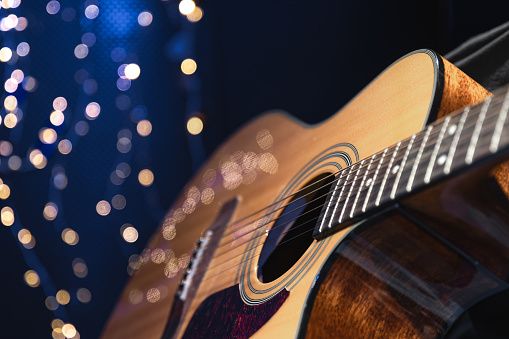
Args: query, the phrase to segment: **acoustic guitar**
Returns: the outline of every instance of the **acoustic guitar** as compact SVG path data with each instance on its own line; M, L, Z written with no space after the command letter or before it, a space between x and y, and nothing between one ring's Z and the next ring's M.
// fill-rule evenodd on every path
M469 322L474 328L486 303L504 309L509 273L509 210L507 200L494 178L494 169L507 157L509 140L509 96L507 87L491 94L440 56L429 50L420 50L403 57L389 67L333 117L318 125L308 126L281 112L268 113L246 125L221 146L185 188L138 260L129 264L134 271L103 333L103 338L332 338L439 338L452 334L459 323Z

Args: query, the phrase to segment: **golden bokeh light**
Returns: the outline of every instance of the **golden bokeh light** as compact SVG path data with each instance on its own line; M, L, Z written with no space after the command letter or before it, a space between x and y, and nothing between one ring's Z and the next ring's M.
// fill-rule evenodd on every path
M197 70L197 66L196 62L192 59L188 58L188 59L183 60L181 64L181 69L184 74L189 75L193 74Z
M70 301L70 296L69 292L63 289L61 290L59 290L56 295L56 301L61 305L67 305Z
M46 220L51 221L55 219L58 213L58 208L56 204L52 202L50 202L46 204L43 211L43 215Z
M2 224L6 226L10 226L14 223L15 219L13 209L7 206L6 206L2 208L0 212L0 216Z
M60 141L58 145L58 149L60 153L65 155L70 153L72 149L72 145L71 141L67 140L68 139L64 139Z
M32 163L35 168L40 169L44 168L46 166L47 162L47 161L46 157L42 154L40 150L36 149L35 149L30 152L29 157L30 162Z
M61 319L54 319L51 323L52 330L53 329L59 328L61 329L63 327L64 323Z
M0 184L0 199L4 200L7 199L10 195L10 187L6 184Z
M215 195L214 190L211 188L207 188L203 190L201 196L201 200L203 204L208 204L212 203L213 200Z
M96 208L97 213L102 216L107 216L111 211L111 205L106 200L102 200L97 203Z
M187 15L187 19L191 22L197 22L202 19L203 15L203 11L200 7L196 6L194 10L189 14Z
M50 122L55 126L61 126L65 119L65 117L62 111L56 110L52 112L50 116Z
M66 338L73 338L76 336L77 332L74 326L73 325L68 323L69 324L65 324L62 328L62 332Z
M147 293L146 297L148 302L153 303L154 303L160 300L161 294L158 288L152 288L148 290Z
M132 225L126 224L122 227L122 236L126 242L131 243L135 242L138 238L138 231Z
M6 97L4 101L4 106L6 110L13 111L18 106L18 102L16 97L12 95L10 95Z
M260 155L259 160L259 167L261 170L270 174L275 174L278 170L278 162L277 160L272 153L264 153Z
M24 245L29 244L32 240L32 236L30 231L26 229L21 229L18 233L18 240Z
M57 328L52 331L52 338L55 339L67 339L63 334L62 332L61 334L61 328Z
M165 251L160 248L155 248L151 253L151 261L156 264L160 264L164 262L166 258Z
M139 135L144 137L150 135L150 134L152 131L152 124L147 120L141 120L137 125L137 131Z
M6 62L10 60L13 54L11 49L7 47L4 47L0 49L0 61L2 62Z
M192 13L196 7L196 5L194 1L192 0L182 0L179 4L179 10L182 15L188 15Z
M198 117L193 117L189 119L187 123L187 129L189 133L193 135L197 135L201 133L203 129L203 121Z
M70 246L76 245L79 241L79 237L78 233L71 229L71 228L67 228L63 230L61 234L62 240L69 245L72 245Z
M130 80L132 80L137 79L140 75L141 70L139 66L137 64L133 63L131 63L126 66L124 70L125 77Z
M28 271L24 273L24 279L27 285L34 288L39 286L40 284L40 280L39 276L35 271L31 270Z
M53 144L57 139L57 134L55 130L51 128L44 128L39 131L39 138L42 143L47 144Z
M4 121L4 123L7 128L13 128L17 125L18 121L18 120L15 114L11 113L9 113L5 116Z
M141 185L147 187L152 185L154 181L154 174L148 169L143 169L143 170L139 172L138 179Z

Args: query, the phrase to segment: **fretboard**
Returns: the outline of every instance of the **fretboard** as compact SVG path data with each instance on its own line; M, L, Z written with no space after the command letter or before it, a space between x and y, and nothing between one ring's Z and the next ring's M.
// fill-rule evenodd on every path
M313 234L314 237L320 239L341 229L344 224L413 192L468 167L491 156L495 156L507 150L509 143L508 123L509 95L509 86L504 86L481 104L458 111L429 125L422 131L344 169L337 174Z

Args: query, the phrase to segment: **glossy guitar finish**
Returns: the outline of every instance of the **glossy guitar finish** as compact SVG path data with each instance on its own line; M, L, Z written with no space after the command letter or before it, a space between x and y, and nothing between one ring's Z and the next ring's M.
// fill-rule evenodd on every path
M242 331L243 326L236 332L241 336L267 337L328 336L335 330L336 335L345 337L388 336L398 332L402 337L439 336L448 329L463 310L478 300L504 288L503 273L493 275L448 245L454 241L453 231L438 236L434 225L423 230L424 221L416 222L413 212L394 210L370 219L355 228L348 227L321 240L314 240L290 269L275 279L266 282L258 274L258 260L266 237L282 209L305 184L324 173L335 173L421 130L428 120L484 98L488 93L444 60L429 51L419 51L401 59L385 71L335 116L318 126L306 126L279 113L267 114L247 125L221 147L185 189L142 255L141 265L129 282L103 334L103 338L161 338L164 333L178 337L191 336L199 330L206 334L211 319L224 319L206 315L210 309L220 310L225 300L241 300L244 304L240 309L254 307L259 317ZM189 263L199 237L208 237L202 253L210 254ZM238 205L225 221L220 215L221 207L237 197ZM182 300L179 290L193 291ZM199 280L183 276L186 270L193 277L201 276ZM419 203L407 205L419 211ZM189 324L195 328L186 332ZM196 319L203 316L210 321ZM226 325L212 324L213 328ZM178 286L184 277L183 287Z

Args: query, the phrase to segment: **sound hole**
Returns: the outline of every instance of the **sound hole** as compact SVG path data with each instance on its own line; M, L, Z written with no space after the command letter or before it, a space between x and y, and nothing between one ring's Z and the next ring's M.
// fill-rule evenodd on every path
M276 279L292 267L299 259L313 242L312 233L335 176L329 173L324 173L310 180L295 196L283 210L267 236L258 261L258 277L260 281L267 283Z

